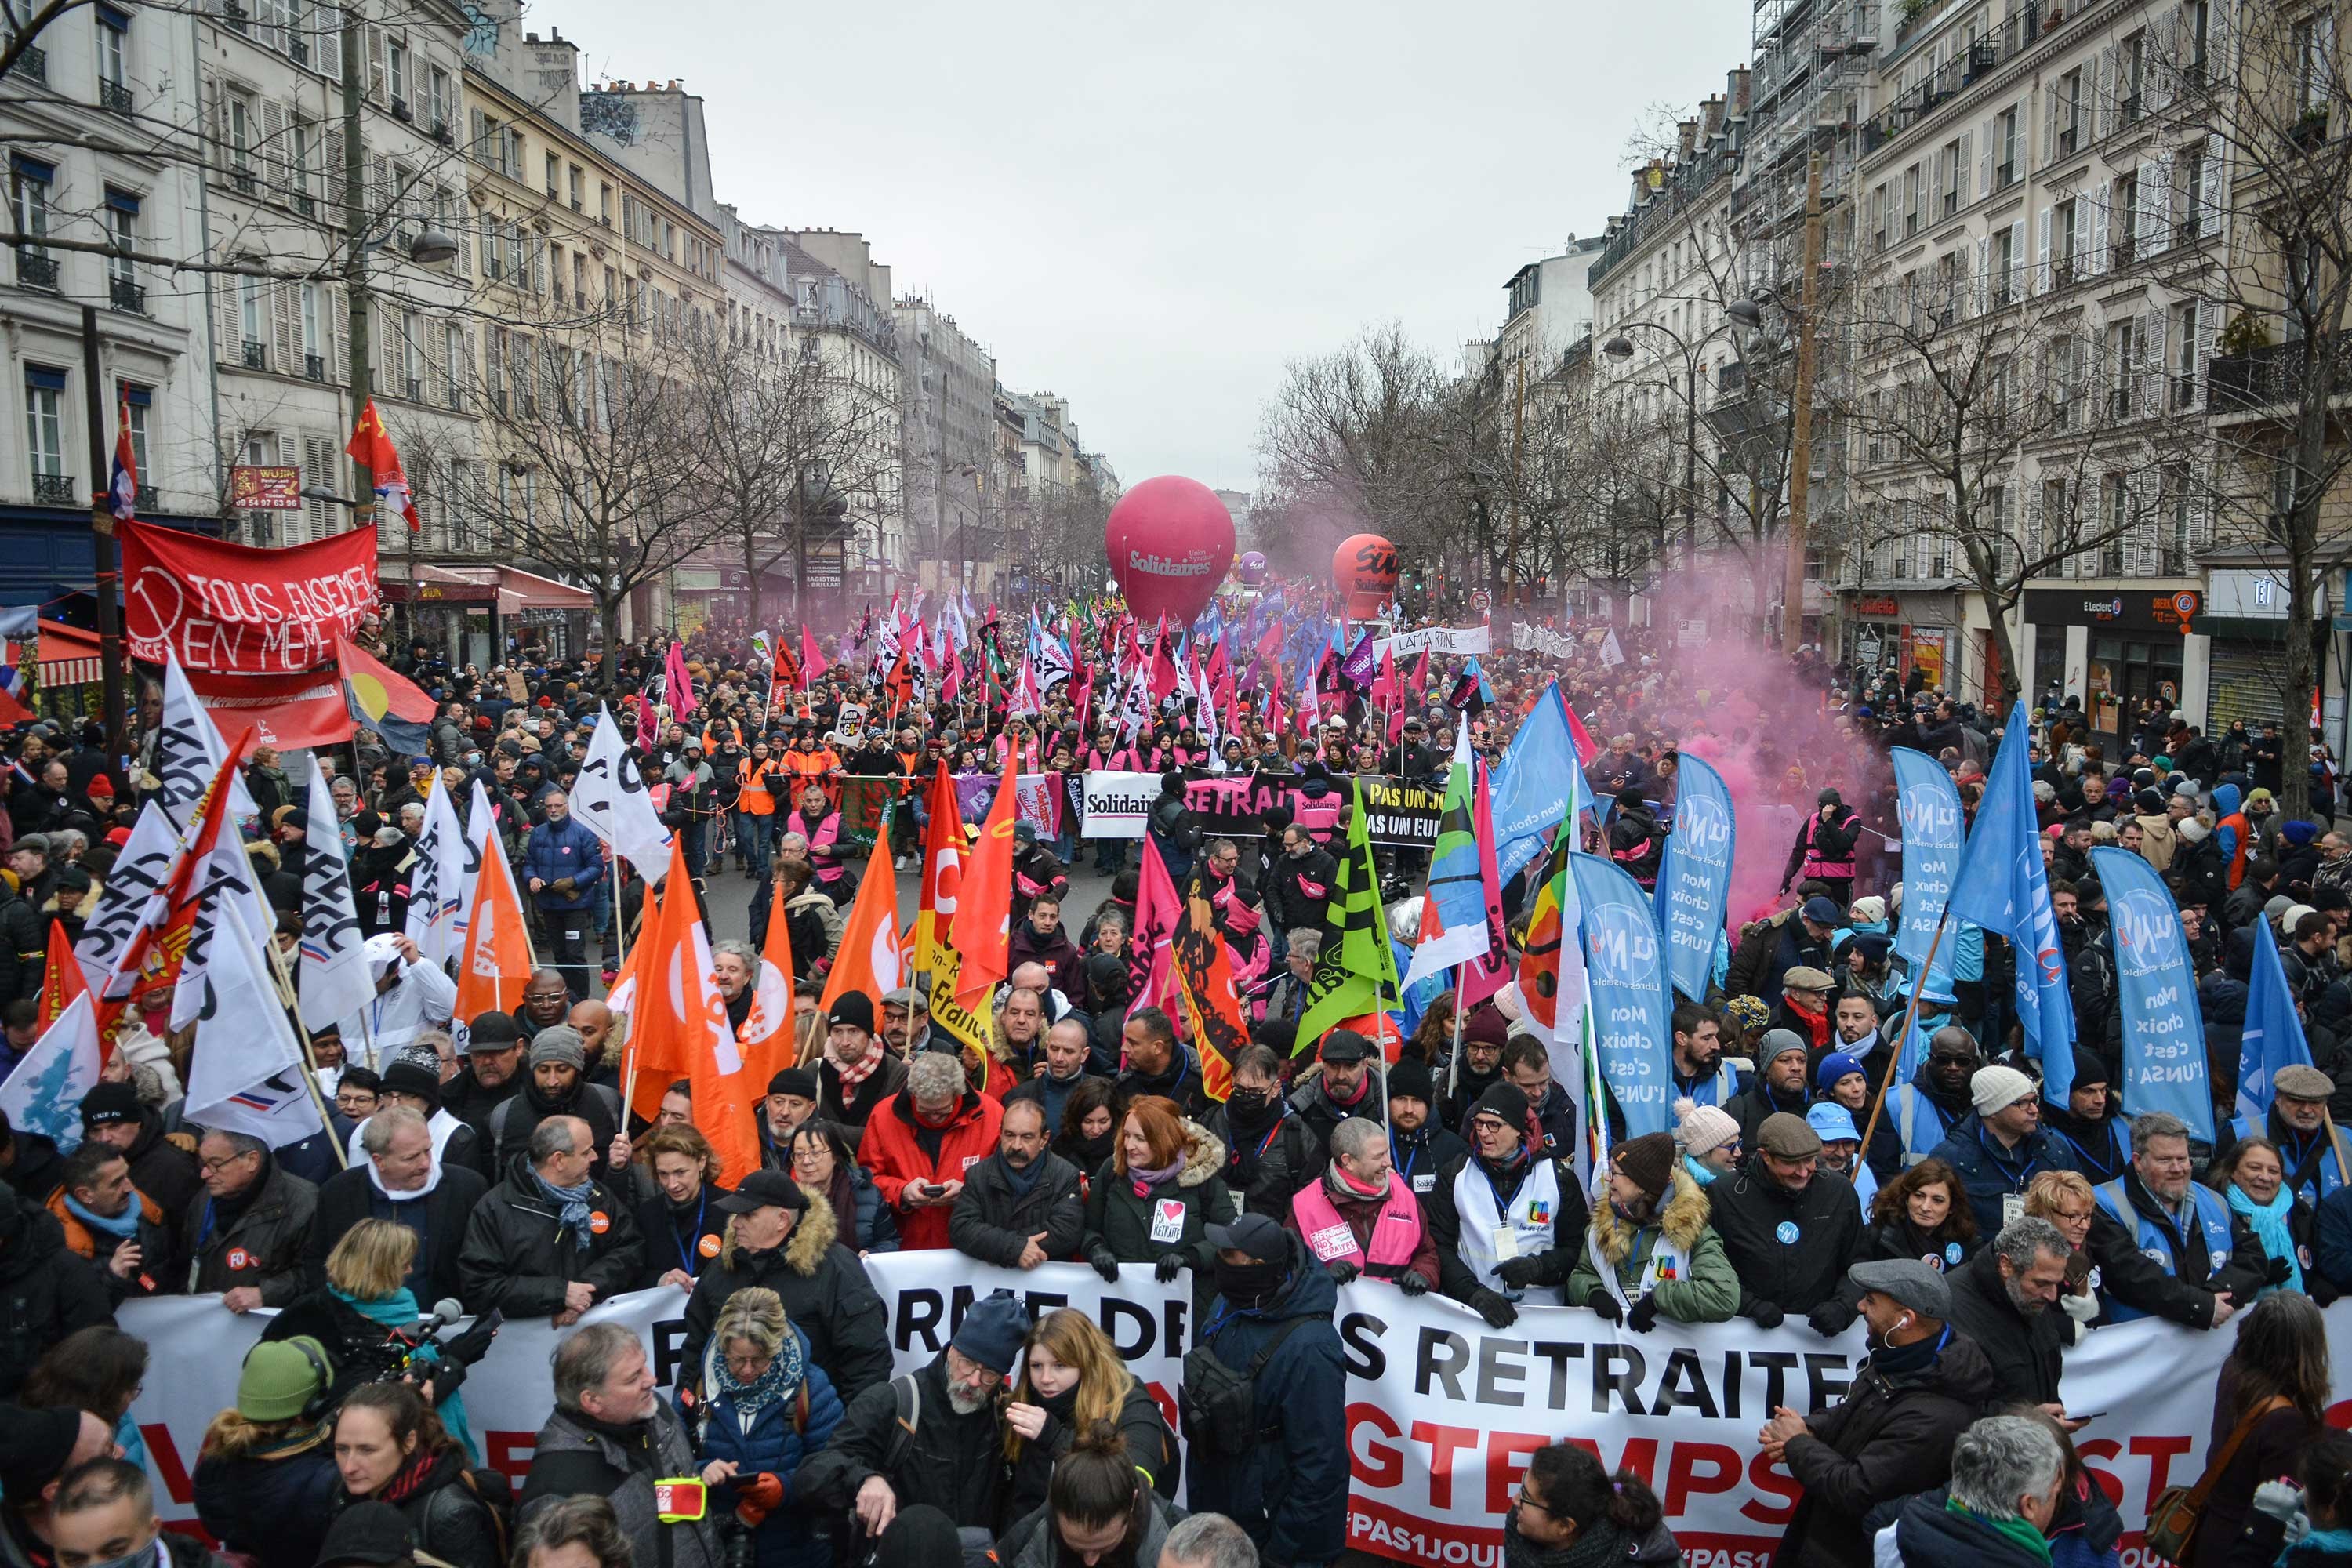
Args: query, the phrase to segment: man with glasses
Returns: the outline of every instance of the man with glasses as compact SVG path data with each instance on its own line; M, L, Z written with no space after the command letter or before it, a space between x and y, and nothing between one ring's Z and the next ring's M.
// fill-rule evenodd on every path
M1853 1309L1841 1299L1841 1285L1864 1235L1863 1210L1849 1181L1820 1167L1822 1140L1803 1118L1780 1110L1762 1119L1754 1154L1736 1173L1717 1179L1707 1188L1712 1223L1741 1284L1740 1313L1763 1328L1777 1327L1787 1314L1801 1314L1824 1337L1840 1334L1853 1321Z
M1556 1162L1529 1151L1528 1100L1523 1091L1506 1081L1491 1084L1472 1109L1465 1128L1472 1152L1442 1173L1425 1211L1439 1261L1441 1291L1475 1309L1491 1328L1507 1328L1517 1321L1517 1302L1527 1298L1545 1254L1559 1248L1581 1249L1588 1215L1581 1191ZM1546 1289L1538 1300L1557 1304L1558 1290Z
M305 1289L301 1262L317 1209L318 1188L282 1168L263 1140L243 1133L215 1130L204 1132L195 1151L204 1193L191 1203L182 1225L190 1259L188 1289L194 1294L223 1292L223 1305L235 1313L285 1305Z

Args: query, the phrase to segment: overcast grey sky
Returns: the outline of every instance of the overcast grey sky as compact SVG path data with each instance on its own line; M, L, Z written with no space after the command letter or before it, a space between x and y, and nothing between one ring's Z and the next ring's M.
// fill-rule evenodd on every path
M1515 269L1623 208L1625 142L1654 103L1696 104L1748 56L1748 0L1653 0L1635 7L1558 0L1143 5L907 0L887 6L667 0L536 0L524 26L576 41L590 78L677 79L705 99L718 195L753 222L862 230L903 291L923 291L994 353L1003 384L1067 396L1087 447L1107 453L1124 483L1171 471L1231 488L1253 487L1257 420L1289 360L1331 350L1367 322L1397 317L1420 340L1448 352L1499 325L1505 281Z

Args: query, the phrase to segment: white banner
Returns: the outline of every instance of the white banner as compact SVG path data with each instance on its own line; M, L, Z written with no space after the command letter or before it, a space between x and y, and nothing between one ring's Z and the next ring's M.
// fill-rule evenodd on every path
M1842 1399L1864 1350L1859 1328L1829 1342L1799 1326L1761 1332L1747 1322L1686 1327L1663 1321L1646 1336L1609 1326L1583 1309L1526 1306L1510 1330L1491 1331L1467 1307L1433 1296L1409 1300L1386 1284L1361 1281L1342 1289L1334 1320L1347 1354L1350 1546L1402 1561L1461 1564L1496 1561L1502 1515L1533 1450L1563 1436L1592 1447L1611 1468L1628 1463L1650 1479L1694 1568L1745 1568L1766 1561L1787 1522L1798 1490L1784 1468L1762 1460L1756 1434L1777 1405L1809 1412ZM2202 1470L2215 1376L2234 1338L2148 1321L2100 1330L2069 1356L2063 1392L2068 1411L2090 1419L2076 1447L2123 1514L2126 1563L2134 1563L2149 1502L2168 1485L2191 1483ZM991 1268L946 1251L874 1256L866 1263L887 1301L897 1371L913 1370L936 1355L971 1301L1001 1287L1022 1293L1034 1314L1073 1305L1100 1322L1173 1420L1180 1347L1192 1334L1190 1287L1156 1285L1144 1266L1125 1266L1115 1286L1079 1265L1047 1265L1028 1273ZM189 1478L210 1418L233 1402L240 1363L268 1314L228 1315L212 1296L131 1301L119 1310L121 1326L149 1341L155 1368L135 1406L163 1518L193 1519ZM562 1333L541 1321L509 1324L465 1386L468 1415L488 1463L520 1480L550 1404L550 1356ZM644 1337L663 1385L673 1386L683 1330L681 1292L665 1289L624 1296L593 1310L587 1320L627 1322ZM2326 1311L2336 1363L2352 1357L2352 1300Z
M1138 839L1144 837L1150 812L1160 793L1160 776L1153 773L1089 770L1083 780L1082 830L1085 838Z
M1572 636L1548 627L1524 623L1515 623L1513 630L1513 647L1518 650L1534 651L1554 658L1568 658L1575 651L1577 645Z
M1372 651L1375 658L1385 653L1399 659L1427 650L1441 655L1484 655L1491 650L1491 627L1483 625L1472 627L1424 627L1375 641Z

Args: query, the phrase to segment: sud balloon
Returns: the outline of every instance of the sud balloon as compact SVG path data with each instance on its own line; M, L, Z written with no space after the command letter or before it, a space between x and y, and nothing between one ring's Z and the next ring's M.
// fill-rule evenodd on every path
M1262 584L1267 573L1268 563L1263 552L1253 551L1241 556L1238 563L1238 575L1244 585L1255 587Z
M1345 600L1349 619L1370 619L1395 597L1399 574L1395 547L1388 540L1376 534L1361 533L1342 541L1335 552L1332 568L1334 585Z
M1209 488L1189 478L1160 475L1129 488L1113 509L1106 524L1106 552L1130 611L1140 620L1155 620L1164 613L1172 623L1188 624L1205 608L1234 561L1235 539L1232 515Z

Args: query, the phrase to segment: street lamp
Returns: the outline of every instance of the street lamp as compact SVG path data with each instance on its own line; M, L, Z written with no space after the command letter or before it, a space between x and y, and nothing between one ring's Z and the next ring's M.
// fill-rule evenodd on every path
M1686 373L1685 405L1685 564L1687 569L1696 565L1696 353L1693 346L1673 329L1648 321L1633 321L1627 326L1646 328L1668 337L1685 355ZM1630 339L1621 333L1608 341L1601 349L1604 355L1622 362L1631 357L1634 350ZM1664 542L1661 538L1661 567L1664 571Z

